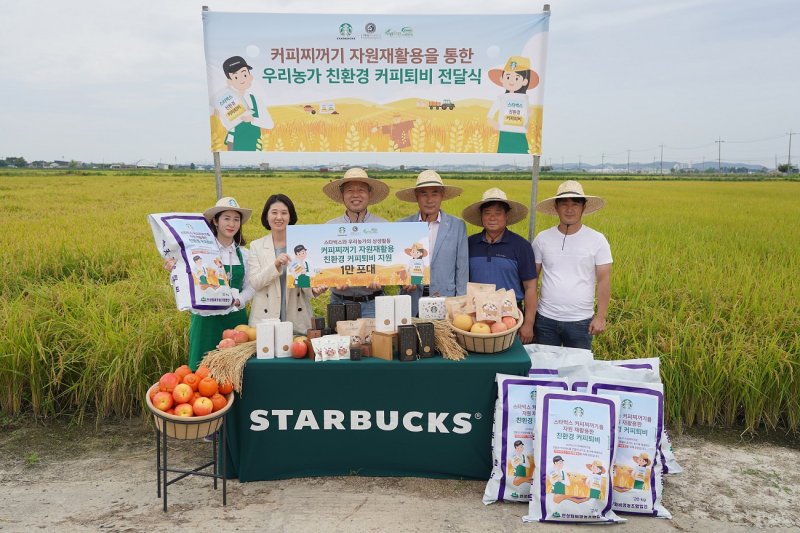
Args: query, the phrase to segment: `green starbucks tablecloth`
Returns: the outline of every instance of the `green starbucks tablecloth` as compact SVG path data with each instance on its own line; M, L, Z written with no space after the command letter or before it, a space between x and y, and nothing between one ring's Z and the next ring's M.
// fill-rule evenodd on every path
M360 361L339 361L319 362L290 359L250 360L245 367L242 396L237 396L226 421L228 444L228 474L243 481L264 480L313 476L357 475L374 476L408 476L488 479L491 469L490 443L496 394L495 373L526 375L530 365L529 357L517 338L511 348L500 354L471 354L463 361L444 360L440 357L406 362L366 358Z

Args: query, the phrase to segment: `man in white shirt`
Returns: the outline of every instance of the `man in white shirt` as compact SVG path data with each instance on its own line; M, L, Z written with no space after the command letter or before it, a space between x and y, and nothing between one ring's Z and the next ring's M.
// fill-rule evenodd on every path
M533 247L537 272L542 281L535 324L535 341L539 344L591 349L593 336L606 330L606 318L610 297L610 280L612 257L609 244L604 235L582 224L582 216L597 211L605 205L601 197L585 195L582 187L578 182L570 180L559 185L556 195L537 204L537 212L559 216L559 224L538 234L534 240ZM595 313L595 294L597 298L597 309Z

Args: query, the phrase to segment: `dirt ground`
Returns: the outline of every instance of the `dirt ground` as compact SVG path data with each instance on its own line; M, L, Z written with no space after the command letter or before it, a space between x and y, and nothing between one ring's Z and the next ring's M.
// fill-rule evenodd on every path
M76 427L60 423L37 424L6 422L0 424L0 531L27 531L53 528L59 531L164 531L176 527L198 527L205 531L246 531L459 532L570 531L577 526L521 523L528 506L520 504L495 504L485 507L481 502L485 481L349 477L311 478L266 482L228 482L228 505L223 508L221 490L214 491L208 478L191 477L169 487L168 514L162 512L162 501L156 497L155 448L153 432L139 420ZM625 515L629 522L614 527L622 530L723 532L769 529L775 531L800 531L800 446L795 438L775 443L763 439L744 441L736 433L704 430L674 437L674 448L685 472L665 480L664 503L675 518L666 520ZM200 441L169 441L170 465L196 466L198 454L211 454L211 444ZM608 526L579 526L582 530Z

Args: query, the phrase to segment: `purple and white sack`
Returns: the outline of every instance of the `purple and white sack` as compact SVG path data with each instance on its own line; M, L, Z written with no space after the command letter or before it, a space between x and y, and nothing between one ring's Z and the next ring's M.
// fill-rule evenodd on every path
M577 392L587 392L588 381L594 376L614 376L635 381L641 380L654 383L661 383L660 376L657 371L659 364L641 363L636 361L650 361L648 358L638 360L628 360L631 366L624 364L617 364L624 361L608 361L596 360L588 365L581 365L569 367L562 367L559 371L559 376L567 378L570 384L570 390ZM676 460L668 434L664 425L658 453L663 474L678 474L684 471Z
M558 369L565 366L570 366L586 364L593 360L593 353L589 350L548 345L532 344L523 345L531 360L531 367L529 371L529 376L538 375L558 375Z
M537 413L534 436L534 459L537 465L534 474L528 515L523 517L523 521L590 523L625 522L612 511L612 480L608 469L615 463L616 440L620 406L619 399L614 396L601 396L539 388L537 392Z
M492 471L483 496L483 503L488 505L497 501L507 501L526 502L530 500L531 480L534 473L533 448L533 435L536 412L536 387L552 387L562 390L569 390L566 380L547 376L525 377L497 373L496 378L498 389L494 415L492 442Z
M170 275L170 282L173 287L177 306L180 311L188 310L197 315L224 315L232 311L231 305L235 298L221 260L218 244L202 214L190 213L162 213L147 215L152 230L156 245L163 259L175 259L175 265Z
M596 377L589 380L588 389L590 393L602 396L618 396L620 404L620 416L617 434L617 448L612 469L613 493L613 509L617 511L649 515L664 518L671 518L671 514L662 504L663 485L659 451L664 427L663 384L643 381L631 381L606 377Z

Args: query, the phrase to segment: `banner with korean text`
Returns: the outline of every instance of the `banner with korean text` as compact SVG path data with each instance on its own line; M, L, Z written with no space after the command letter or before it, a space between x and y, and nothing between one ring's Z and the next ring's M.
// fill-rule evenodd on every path
M355 152L528 153L540 154L549 13L502 15L363 15L232 13L204 11L203 15L212 151L323 152Z
M367 286L374 282L383 285L420 285L429 283L430 271L429 241L427 223L421 222L402 222L398 223L380 223L292 225L287 228L287 252L291 259L287 269L287 287L316 287Z

